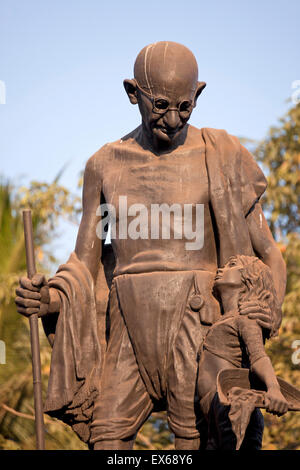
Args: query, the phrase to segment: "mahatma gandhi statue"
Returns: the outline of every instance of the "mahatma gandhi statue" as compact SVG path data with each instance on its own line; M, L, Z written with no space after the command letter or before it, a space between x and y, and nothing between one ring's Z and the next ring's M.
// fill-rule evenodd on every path
M137 56L134 67L134 78L124 80L124 87L131 103L138 106L141 116L141 125L125 136L100 148L87 162L84 174L82 203L83 211L75 248L67 262L59 267L54 277L48 281L39 273L31 280L21 277L16 299L19 313L28 316L38 312L53 350L45 412L68 423L91 449L131 449L138 431L153 411L166 410L170 429L175 434L175 449L199 449L203 442L201 433L205 426L198 393L203 378L199 369L203 343L208 331L222 316L222 307L213 291L217 270L224 267L232 256L256 256L270 269L279 307L283 302L286 280L285 264L268 227L259 201L266 188L265 177L248 150L233 136L222 130L207 128L199 129L187 123L206 84L198 81L198 66L192 51L177 43L164 41L148 45ZM281 322L281 308L271 313L268 304L252 298L241 306L240 313L268 332L270 337L276 335ZM259 409L254 409L251 421L252 438L243 440L247 449L260 449L264 421ZM104 243L109 225L111 244ZM273 404L271 411L279 413L284 410Z

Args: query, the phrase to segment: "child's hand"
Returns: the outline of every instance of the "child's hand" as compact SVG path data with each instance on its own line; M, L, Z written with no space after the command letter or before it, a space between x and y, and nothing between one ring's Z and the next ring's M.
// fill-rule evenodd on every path
M288 403L282 394L279 388L272 388L274 389L269 389L267 393L266 394L265 402L267 411L273 414L280 416L284 414L288 411Z

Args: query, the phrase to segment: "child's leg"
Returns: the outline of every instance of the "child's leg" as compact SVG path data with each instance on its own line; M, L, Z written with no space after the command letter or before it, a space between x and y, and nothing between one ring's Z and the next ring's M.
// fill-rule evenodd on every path
M211 401L211 402L207 417L208 421L208 433L207 450L235 450L236 444L236 438L234 433L232 430L231 423L229 417L228 418L229 407L226 407L220 403L217 392L216 391Z

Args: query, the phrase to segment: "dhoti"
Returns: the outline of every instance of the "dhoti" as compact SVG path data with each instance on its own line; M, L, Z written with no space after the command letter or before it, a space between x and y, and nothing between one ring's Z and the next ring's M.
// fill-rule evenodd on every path
M199 353L206 329L219 316L219 306L212 294L214 274L207 271L181 271L179 272L158 272L143 274L128 274L117 276L112 283L109 302L109 336L101 380L100 394L95 404L91 429L91 443L102 440L125 439L135 435L152 411L167 410L169 427L176 437L189 438L198 438L202 416L198 410L198 400L196 387Z

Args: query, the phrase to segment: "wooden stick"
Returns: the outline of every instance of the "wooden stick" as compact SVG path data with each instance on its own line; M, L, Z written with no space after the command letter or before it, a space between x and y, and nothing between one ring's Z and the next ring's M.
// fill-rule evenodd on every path
M36 438L36 446L38 450L45 450L44 426L42 392L41 371L40 350L38 324L38 314L33 314L29 316L30 328L31 345L32 359L33 383L35 416ZM23 210L23 217L27 267L27 275L30 280L36 272L34 250L31 210Z

